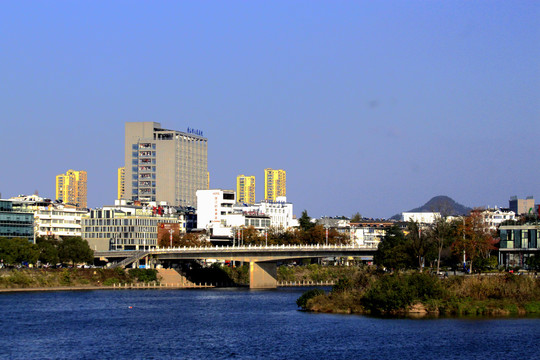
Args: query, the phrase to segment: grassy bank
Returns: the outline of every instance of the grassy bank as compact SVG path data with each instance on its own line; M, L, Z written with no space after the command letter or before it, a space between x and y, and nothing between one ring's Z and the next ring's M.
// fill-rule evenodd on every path
M111 286L115 284L132 284L157 281L157 270L135 269L126 270L122 269L22 269L8 270L4 269L0 271L0 289L46 288L69 287L88 287Z
M367 272L362 272L353 277L341 279L328 294L315 291L304 294L296 303L304 309L317 312L350 313L381 315L435 316L440 315L509 315L540 314L540 280L531 277L508 274L497 276L463 276L440 279L431 275L418 273L383 275Z

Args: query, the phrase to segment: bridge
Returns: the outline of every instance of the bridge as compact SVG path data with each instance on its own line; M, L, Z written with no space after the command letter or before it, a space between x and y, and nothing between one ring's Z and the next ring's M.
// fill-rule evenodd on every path
M95 257L109 261L118 260L112 267L125 267L144 259L148 265L150 259L167 260L194 260L209 259L250 262L250 289L277 288L277 261L306 258L343 257L359 257L372 256L378 248L372 246L344 245L282 245L260 246L232 246L160 248L138 251L109 251L95 252Z

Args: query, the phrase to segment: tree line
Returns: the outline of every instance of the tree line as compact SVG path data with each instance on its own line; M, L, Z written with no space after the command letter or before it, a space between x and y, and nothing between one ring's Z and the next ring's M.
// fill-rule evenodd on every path
M391 269L417 268L421 271L426 266L434 268L439 272L442 264L455 268L456 264L463 264L464 256L468 267L467 271L471 272L475 269L483 270L497 267L497 259L492 253L499 241L495 232L489 229L488 225L484 222L481 213L473 210L470 215L459 219L449 220L444 217L437 218L431 226L422 226L416 222L410 221L403 230L396 226L389 228L379 245L374 257L374 264Z
M37 237L35 244L30 242L25 238L8 238L0 237L0 261L3 266L10 266L35 264L37 263L55 265L59 263L75 265L75 264L92 262L94 257L93 251L89 247L88 242L80 237L65 237L60 240L55 239L52 237Z

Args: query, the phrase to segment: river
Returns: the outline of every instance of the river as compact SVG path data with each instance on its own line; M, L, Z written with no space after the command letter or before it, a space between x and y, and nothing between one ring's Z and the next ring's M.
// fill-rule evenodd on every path
M491 359L537 359L540 346L540 318L462 319L384 319L353 315L315 314L298 311L294 301L307 289L281 288L276 290L256 291L245 289L73 291L30 293L0 293L0 358L5 359L309 359Z

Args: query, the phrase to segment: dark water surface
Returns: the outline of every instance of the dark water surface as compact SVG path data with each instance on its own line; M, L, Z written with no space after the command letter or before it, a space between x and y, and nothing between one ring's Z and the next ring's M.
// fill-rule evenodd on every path
M540 319L441 319L431 320L385 319L346 315L314 314L297 311L295 300L306 290L287 288L269 291L252 291L245 289L87 291L0 294L0 358L5 359L282 359L527 359L540 359Z

